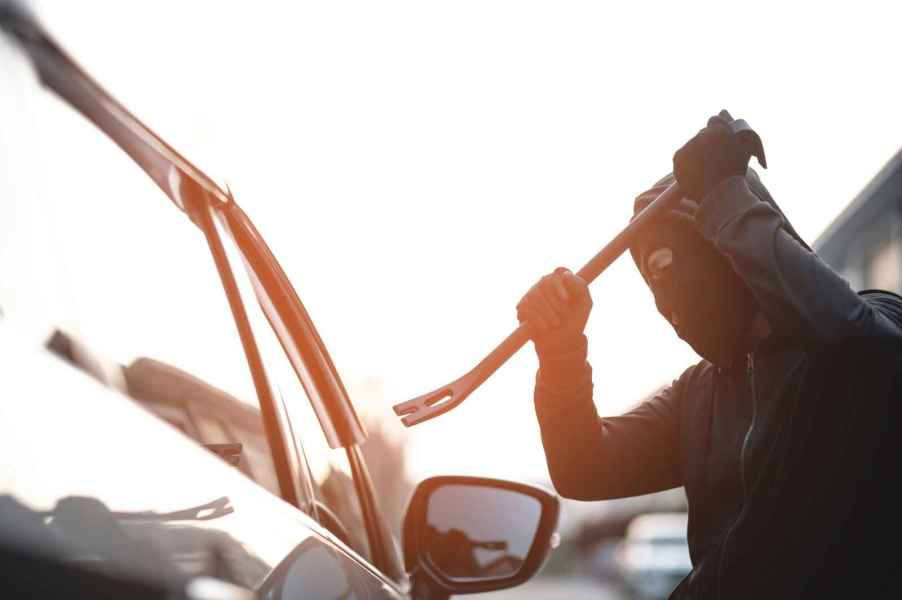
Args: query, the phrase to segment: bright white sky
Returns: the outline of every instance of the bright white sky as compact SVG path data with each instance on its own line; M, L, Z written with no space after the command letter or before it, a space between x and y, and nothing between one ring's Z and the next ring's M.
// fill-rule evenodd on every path
M722 107L747 120L761 133L770 166L764 180L802 235L812 241L897 150L902 139L898 53L899 3L503 2L481 0L449 2L38 2L39 14L72 55L129 108L208 173L227 183L266 237L299 291L361 411L393 421L391 406L463 375L516 325L515 304L536 278L562 264L577 269L626 223L634 196L669 170L671 154ZM438 472L479 473L540 479L547 476L531 402L536 359L530 347L510 362L457 410L406 432L414 477ZM696 360L655 311L650 296L627 257L592 285L595 307L588 329L599 411L616 415ZM93 164L90 148L77 158Z

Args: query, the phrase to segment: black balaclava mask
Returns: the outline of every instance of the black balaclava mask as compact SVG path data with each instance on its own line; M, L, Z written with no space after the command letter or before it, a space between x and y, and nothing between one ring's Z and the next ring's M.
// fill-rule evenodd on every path
M759 309L756 299L725 257L697 232L682 223L663 221L648 228L631 250L634 260L653 294L658 310L672 325L680 338L687 342L700 356L721 367L729 367L749 349L749 330ZM658 280L651 277L646 262L651 252L664 247L672 250L672 264ZM634 215L643 209L675 179L669 174L651 190L638 198L634 205ZM746 179L753 192L780 212L754 172L750 169ZM801 240L784 219L788 231L803 244Z

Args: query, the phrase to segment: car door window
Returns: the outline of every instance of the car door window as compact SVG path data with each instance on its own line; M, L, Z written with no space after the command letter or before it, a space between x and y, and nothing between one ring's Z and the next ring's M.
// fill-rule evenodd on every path
M237 273L237 282L255 338L264 360L265 368L286 410L294 450L305 464L306 485L321 510L313 510L320 522L365 559L371 559L371 553L361 507L345 449L330 448L311 404L255 296L252 285L245 273ZM224 246L231 263L235 266L241 262L240 252L226 232L220 228Z
M323 505L335 516L346 529L349 536L351 546L366 558L371 557L365 525L358 495L346 451L342 449L331 449L327 443L309 401L297 387L283 386L283 395L290 418L293 431L300 441L310 469L311 479L317 499Z

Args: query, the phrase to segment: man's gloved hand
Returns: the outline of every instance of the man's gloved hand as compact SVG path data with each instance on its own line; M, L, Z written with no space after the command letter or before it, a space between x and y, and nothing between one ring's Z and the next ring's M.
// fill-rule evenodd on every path
M518 320L527 326L539 357L540 361L545 357L568 351L581 342L581 338L592 307L592 302L586 282L565 268L560 267L552 273L543 277L525 294L517 306Z
M716 116L711 117L705 127L674 154L673 161L673 173L681 188L687 197L699 202L720 182L733 175L745 175L748 163L747 149L740 138L732 133L728 124L734 120L724 109Z

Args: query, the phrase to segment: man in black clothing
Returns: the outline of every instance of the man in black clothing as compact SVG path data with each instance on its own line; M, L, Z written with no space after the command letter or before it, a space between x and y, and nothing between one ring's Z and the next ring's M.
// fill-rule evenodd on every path
M902 462L902 401L902 297L874 290L857 293L811 251L789 224L754 171L732 159L726 113L721 113L674 155L674 172L635 200L637 213L676 179L686 198L630 249L660 313L702 358L667 388L624 415L600 418L596 411L584 329L592 304L585 282L565 269L558 269L535 284L518 305L518 319L530 326L540 365L535 388L535 405L552 481L562 496L583 500L620 498L684 486L689 502L688 538L693 569L673 593L674 598L725 598L878 597L897 596L902 580L902 552L898 548L902 503L896 482Z

